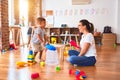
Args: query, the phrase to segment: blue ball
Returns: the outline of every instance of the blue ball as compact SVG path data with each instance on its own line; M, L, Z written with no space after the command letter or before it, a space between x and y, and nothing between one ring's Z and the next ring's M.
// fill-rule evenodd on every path
M80 71L78 70L76 70L75 74L76 76L80 74Z
M29 52L30 55L33 55L33 51L31 49Z

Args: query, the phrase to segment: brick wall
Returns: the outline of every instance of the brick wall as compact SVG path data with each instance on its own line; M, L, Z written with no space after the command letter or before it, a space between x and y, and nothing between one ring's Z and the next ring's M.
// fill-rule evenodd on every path
M2 49L9 48L9 32L8 19L8 0L0 0L0 26L2 34L2 38L1 39L2 43L1 46L2 44Z

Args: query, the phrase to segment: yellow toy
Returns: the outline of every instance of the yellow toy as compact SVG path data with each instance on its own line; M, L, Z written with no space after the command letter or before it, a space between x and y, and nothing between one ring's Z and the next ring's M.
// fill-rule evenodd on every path
M45 62L40 62L40 66L45 66Z
M56 44L57 42L57 38L55 37L51 37L51 42L52 44Z
M83 78L84 77L80 76L80 80L83 80Z
M64 56L68 56L68 47L65 47Z
M22 61L18 61L17 63L16 61L16 65L19 67L24 67L27 63Z

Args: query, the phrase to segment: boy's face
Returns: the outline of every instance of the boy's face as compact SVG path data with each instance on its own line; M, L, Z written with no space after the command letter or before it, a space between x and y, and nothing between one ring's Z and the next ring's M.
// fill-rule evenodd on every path
M45 28L46 24L46 21L41 21L43 22L37 22L38 25L40 25L40 27Z

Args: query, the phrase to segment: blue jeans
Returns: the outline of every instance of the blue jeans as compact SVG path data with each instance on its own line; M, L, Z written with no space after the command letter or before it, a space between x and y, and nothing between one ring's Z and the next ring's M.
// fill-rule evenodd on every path
M72 64L76 64L78 66L91 66L95 65L96 61L95 56L88 57L84 56L78 56L80 52L79 52L75 50L69 50L69 57L70 55L69 62Z

